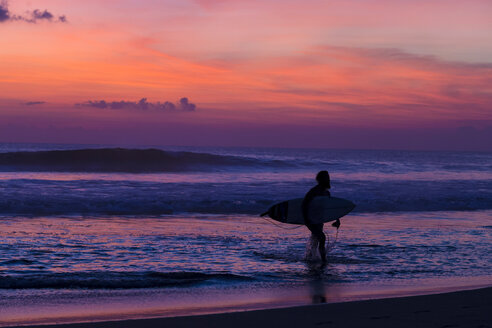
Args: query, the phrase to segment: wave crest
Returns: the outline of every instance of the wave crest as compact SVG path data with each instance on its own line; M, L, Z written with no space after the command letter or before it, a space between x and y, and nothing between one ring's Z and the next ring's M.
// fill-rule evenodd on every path
M102 148L98 149L59 150L45 151L32 151L0 153L0 171L23 171L42 172L46 171L69 172L125 172L132 173L155 172L172 172L205 171L226 167L274 166L278 167L289 166L286 162L278 161L264 161L253 158L205 153L164 151L157 149Z
M212 214L261 214L273 204L288 199L302 197L302 191L308 190L309 184L296 182L246 183L242 182L232 183L173 183L85 180L59 181L18 179L18 180L0 180L0 217L9 216L94 215L123 215L132 216L161 215L171 215L187 213ZM442 181L437 183L433 181L372 181L344 182L332 191L333 196L349 199L358 205L353 213L425 211L460 211L492 209L492 180L484 181Z

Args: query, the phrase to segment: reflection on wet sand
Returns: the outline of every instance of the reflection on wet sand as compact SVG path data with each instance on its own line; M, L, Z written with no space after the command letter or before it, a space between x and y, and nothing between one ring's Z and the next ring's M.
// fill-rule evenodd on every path
M327 264L322 262L307 262L308 271L309 279L309 287L311 299L313 304L326 303L327 299L326 298L325 283L323 278L325 274L325 270L327 269Z

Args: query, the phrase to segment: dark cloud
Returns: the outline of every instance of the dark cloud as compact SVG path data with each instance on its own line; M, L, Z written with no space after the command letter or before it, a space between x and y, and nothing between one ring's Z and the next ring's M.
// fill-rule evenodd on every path
M52 14L46 10L42 11L35 9L32 13L32 18L36 20L43 20L41 19L52 20L53 18L53 14Z
M7 3L5 1L1 1L3 2L0 2L0 23L3 22L7 21L10 19L11 19L10 13L8 9Z
M50 12L47 10L42 10L36 9L30 12L25 15L19 15L11 14L9 10L7 1L0 1L0 23L10 21L22 21L30 23L36 23L40 21L57 22L65 23L67 20L65 15L63 15L56 17Z
M47 103L44 101L30 101L23 104L29 106L37 105L41 105Z
M196 105L189 102L188 98L181 98L177 104L167 101L162 103L158 102L153 103L147 101L147 98L143 98L137 102L127 101L118 101L108 102L104 100L94 101L89 101L82 103L76 105L76 106L89 107L104 109L113 109L118 110L118 109L141 110L168 111L180 111L191 112L196 110Z
M181 111L195 111L196 107L196 105L191 103L189 103L188 98L181 98L179 103Z

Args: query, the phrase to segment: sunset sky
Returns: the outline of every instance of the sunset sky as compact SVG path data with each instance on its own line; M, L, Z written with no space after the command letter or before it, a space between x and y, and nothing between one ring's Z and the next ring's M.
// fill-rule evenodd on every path
M12 0L0 2L0 142L46 142L139 145L321 147L332 148L395 149L492 150L492 0L460 0L319 0L104 0Z

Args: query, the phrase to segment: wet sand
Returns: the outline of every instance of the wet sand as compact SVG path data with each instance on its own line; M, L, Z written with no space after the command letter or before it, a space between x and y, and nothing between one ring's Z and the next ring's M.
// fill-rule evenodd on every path
M146 319L53 325L33 326L28 327L59 328L113 328L194 327L240 328L245 327L342 327L346 328L355 327L397 327L401 328L410 327L437 327L441 328L462 327L472 327L483 328L492 327L492 287L479 289L429 295L393 298L302 306L286 308L203 315Z

